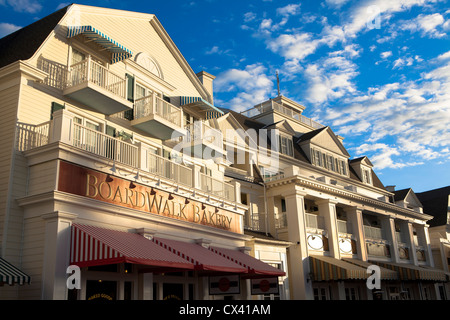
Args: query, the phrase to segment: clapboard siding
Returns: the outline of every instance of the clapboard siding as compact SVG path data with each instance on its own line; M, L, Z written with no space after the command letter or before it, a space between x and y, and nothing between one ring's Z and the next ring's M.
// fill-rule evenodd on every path
M20 85L10 82L11 86L0 91L0 105L2 112L2 117L0 117L0 135L3 139L0 139L0 166L0 244L5 247L4 241L5 224L8 220L7 213L7 201L9 193L9 186L11 171L11 166L13 151L13 145L15 133L15 126ZM6 257L6 253L2 253L2 256Z
M29 173L28 194L31 195L56 190L57 160L47 162L32 166L29 169Z

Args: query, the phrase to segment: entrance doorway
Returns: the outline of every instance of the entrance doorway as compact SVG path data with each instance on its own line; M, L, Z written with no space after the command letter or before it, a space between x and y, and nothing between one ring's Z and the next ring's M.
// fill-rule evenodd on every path
M86 300L103 300L107 301L116 300L117 288L117 281L89 280L86 280Z

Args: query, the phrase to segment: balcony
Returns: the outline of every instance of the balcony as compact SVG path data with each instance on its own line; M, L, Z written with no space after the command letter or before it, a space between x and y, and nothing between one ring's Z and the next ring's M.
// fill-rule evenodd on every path
M155 94L151 94L151 95L138 99L134 102L133 114L131 119L131 125L145 132L158 139L165 140L185 135L185 131L182 127L182 121L183 117L181 109L160 98ZM121 117L126 118L126 111Z
M139 170L140 174L145 175L150 179L162 181L169 186L178 185L193 189L199 193L206 194L214 198L213 202L222 204L226 202L235 204L237 191L234 185L193 170L189 167L162 157L150 151L150 147L143 142L133 143L116 138L99 131L84 126L73 121L75 115L68 110L62 109L53 113L53 120L37 125L18 123L16 128L17 132L16 147L17 151L27 151L43 147L55 143L63 143L60 147L65 149L63 157L70 157L70 160L80 164L90 166L94 163L114 163L122 167L121 171L134 171Z
M284 106L272 100L254 107L253 108L240 113L247 117L251 118L269 111L277 111L290 118L300 122L314 129L319 129L325 127L325 126L309 118L304 116L299 112L293 109Z
M203 173L199 173L200 177L200 183L201 189L209 193L217 196L223 198L227 199L231 201L235 201L235 197L234 186L221 180L214 178Z
M90 57L82 61L71 66L67 73L66 83L64 85L63 94L101 113L108 115L131 109L133 107L132 102L127 100L127 81L125 78L115 74L100 64L94 61Z
M186 126L186 136L182 140L181 145L183 152L197 158L207 159L222 158L224 154L222 132L210 126L204 121L195 121L195 122Z

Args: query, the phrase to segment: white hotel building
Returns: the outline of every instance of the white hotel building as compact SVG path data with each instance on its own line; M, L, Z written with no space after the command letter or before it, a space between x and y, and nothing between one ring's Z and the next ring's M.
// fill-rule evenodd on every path
M213 106L213 76L205 72L194 73L155 15L79 5L70 5L0 40L0 99L3 112L0 121L0 189L0 299L105 299L130 300L297 299L448 299L448 273L434 268L427 222L433 217L423 212L420 202L412 191L398 199L394 190L385 188L373 171L371 161L366 157L351 160L339 137L330 129L302 115L304 107L281 95L240 114ZM373 291L366 286L369 265L378 265L381 271L381 289ZM72 265L81 268L80 289L67 289L67 268Z

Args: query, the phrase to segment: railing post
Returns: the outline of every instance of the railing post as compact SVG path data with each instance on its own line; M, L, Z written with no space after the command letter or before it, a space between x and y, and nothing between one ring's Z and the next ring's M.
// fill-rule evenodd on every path
M64 109L60 109L53 113L53 124L51 127L51 132L49 140L50 143L54 142L59 141L72 145L73 143L73 120L74 114Z
M196 189L201 189L201 184L200 169L201 169L199 165L196 165L194 164L189 166L192 170L192 187L194 187Z
M140 171L141 170L147 172L149 172L149 165L148 156L149 148L147 144L140 142L138 146L138 159L139 163L138 163Z
M90 54L87 59L87 63L86 78L87 76L86 81L91 81L91 59Z

